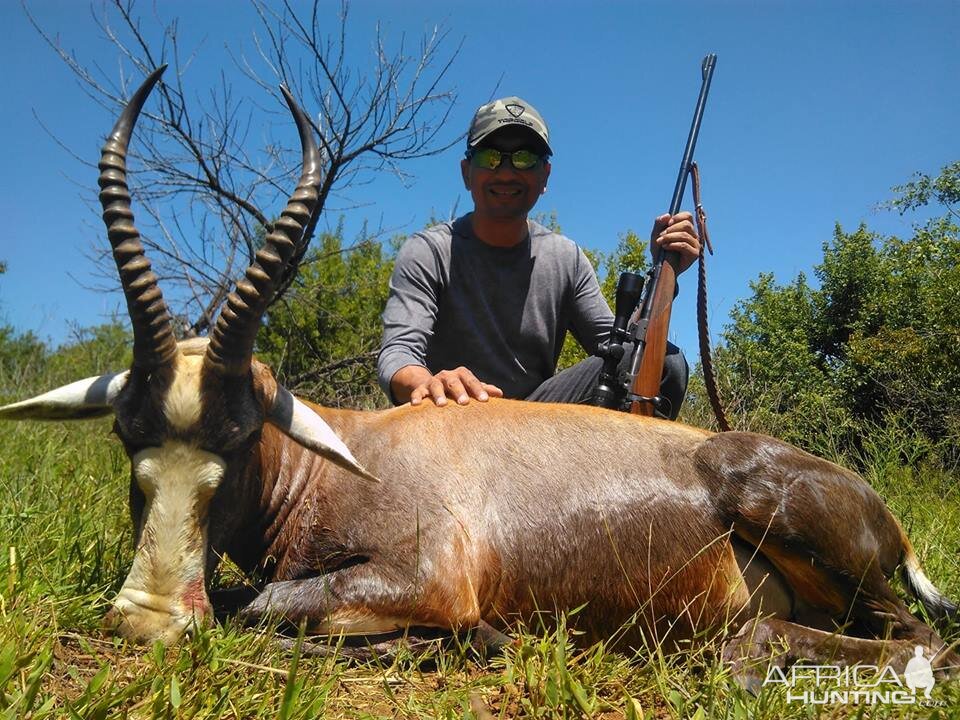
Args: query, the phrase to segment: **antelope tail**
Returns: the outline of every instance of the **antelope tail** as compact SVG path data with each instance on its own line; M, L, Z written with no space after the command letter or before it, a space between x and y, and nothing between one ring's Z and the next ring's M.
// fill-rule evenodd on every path
M904 549L900 571L902 580L911 594L922 604L931 618L935 620L951 619L957 617L958 611L958 606L941 592L925 574L910 542L906 535L902 533Z

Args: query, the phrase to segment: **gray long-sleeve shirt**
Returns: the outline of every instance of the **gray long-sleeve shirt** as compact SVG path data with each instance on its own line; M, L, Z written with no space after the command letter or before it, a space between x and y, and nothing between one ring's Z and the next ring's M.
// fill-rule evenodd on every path
M614 318L600 291L595 272L583 252L570 240L530 220L528 238L513 248L498 248L485 244L473 234L469 214L451 223L440 224L408 238L399 251L390 284L390 293L383 316L384 328L383 341L378 360L378 376L381 387L391 397L389 381L399 369L410 364L424 366L434 373L464 365L481 380L499 386L506 397L523 398L554 373L567 329L590 354L608 336Z

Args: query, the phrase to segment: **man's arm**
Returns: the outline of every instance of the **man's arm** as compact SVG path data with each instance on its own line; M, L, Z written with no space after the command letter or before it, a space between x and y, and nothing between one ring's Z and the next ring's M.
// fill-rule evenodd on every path
M479 381L470 370L462 367L433 374L426 366L427 347L433 335L439 304L441 281L440 262L427 240L415 234L403 244L397 257L389 288L389 295L383 315L384 333L378 360L378 379L381 387L396 405L406 402L416 405L428 396L438 405L444 405L448 398L465 405L472 398L484 401L491 397L502 397L502 391L496 386Z
M427 240L418 234L405 239L398 253L390 280L388 298L382 315L383 327L382 343L377 362L378 381L382 389L396 405L409 400L409 392L397 394L393 386L393 376L407 366L419 366L425 372L427 348L433 333L437 315L441 281L440 263Z
M613 324L613 314L602 294L596 273L583 251L578 247L577 263L575 268L573 293L571 299L571 305L567 308L569 328L580 346L590 355L594 355L600 342L607 340Z
M587 353L594 354L599 343L608 339L613 317L611 310L602 296L596 274L586 257L580 252L575 282L575 289L570 318L571 331ZM691 213L682 212L672 217L667 214L656 217L651 234L650 250L653 254L659 250L676 252L680 255L679 272L683 272L698 259L700 251L700 243Z

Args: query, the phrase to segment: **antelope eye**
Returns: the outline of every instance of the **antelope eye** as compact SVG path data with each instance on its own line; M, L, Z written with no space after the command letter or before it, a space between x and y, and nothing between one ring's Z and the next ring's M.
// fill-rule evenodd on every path
M241 428L235 428L228 438L222 438L213 448L203 448L214 454L224 455L229 454L234 454L238 452L244 452L259 441L262 431L261 426L245 434Z
M121 426L118 421L114 420L112 427L110 432L123 444L126 446L132 445L129 437L125 430Z
M115 420L111 431L123 445L124 449L131 457L143 449L152 445L159 445L159 442L150 442L147 438L130 433L125 429Z

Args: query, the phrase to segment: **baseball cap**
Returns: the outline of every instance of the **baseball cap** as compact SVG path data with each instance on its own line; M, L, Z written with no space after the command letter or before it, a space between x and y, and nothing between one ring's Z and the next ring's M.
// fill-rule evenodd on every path
M468 148L474 148L485 138L501 128L513 125L517 125L528 128L541 140L548 154L553 154L549 142L549 131L543 118L531 104L515 95L495 100L478 108L472 120L468 134Z

